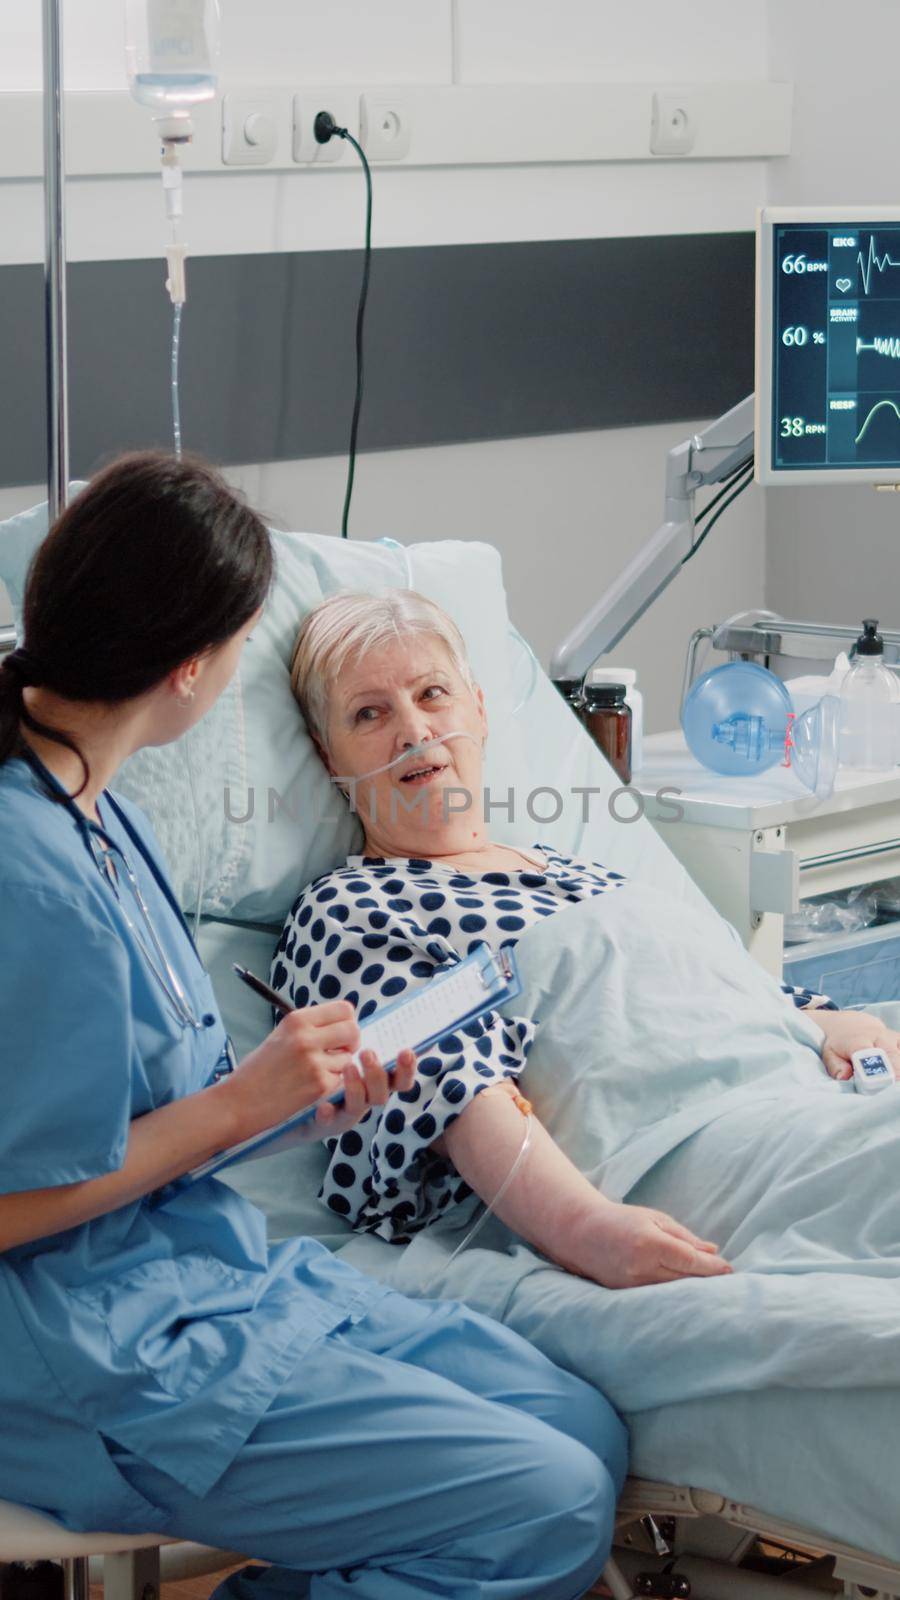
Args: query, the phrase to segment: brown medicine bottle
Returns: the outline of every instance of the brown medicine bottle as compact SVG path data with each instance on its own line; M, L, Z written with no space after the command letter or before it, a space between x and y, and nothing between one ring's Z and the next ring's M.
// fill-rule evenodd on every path
M559 679L554 681L554 685L566 703L580 718L583 714L583 685L581 677L574 679Z
M581 716L594 741L616 771L622 783L626 785L631 782L631 708L625 703L626 685L611 683L585 684L583 705Z

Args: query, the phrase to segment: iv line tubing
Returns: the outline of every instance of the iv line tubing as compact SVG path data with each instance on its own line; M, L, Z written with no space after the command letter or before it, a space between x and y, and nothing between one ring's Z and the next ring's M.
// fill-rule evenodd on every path
M509 628L509 636L522 646L529 659L530 677L528 688L514 707L511 716L516 717L532 697L537 682L540 669L540 664L535 653L526 639L510 623Z
M179 302L173 306L173 324L171 362L171 383L174 451L177 461L182 459L182 441L179 378L180 333L183 303Z
M533 1131L534 1116L529 1112L526 1116L526 1127L522 1143L512 1164L498 1191L460 1243L453 1251L439 1274L434 1275L422 1292L424 1298L429 1296L439 1276L446 1272L459 1255L468 1247L494 1212L514 1179L530 1147Z
M466 738L477 745L479 741L476 737L465 730L457 730L423 741L406 749L387 763L363 774L351 775L331 775L330 780L335 785L347 784L354 785L367 781L403 763L407 762L413 757L445 744L454 738Z

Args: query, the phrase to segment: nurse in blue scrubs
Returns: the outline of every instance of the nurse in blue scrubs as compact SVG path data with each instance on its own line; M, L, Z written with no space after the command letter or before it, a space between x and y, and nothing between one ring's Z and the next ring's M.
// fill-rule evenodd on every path
M233 1071L213 991L173 896L146 818L106 786L134 750L175 740L202 716L228 682L268 591L273 561L265 526L210 468L150 453L123 458L102 472L58 520L33 562L25 600L25 642L0 667L0 1497L47 1510L73 1529L156 1530L239 1550L274 1563L244 1591L382 1600L422 1596L575 1599L601 1571L626 1458L622 1425L605 1399L504 1328L450 1303L410 1301L365 1278L307 1238L267 1247L263 1216L215 1178L182 1185L179 1177L225 1146L256 1133L338 1086L346 1086L347 1110L321 1122L323 1133L341 1131L387 1095L386 1075L371 1058L362 1081L349 1064L359 1036L351 1007L339 1001L290 1015ZM409 1087L416 1065L407 1053L397 1071Z

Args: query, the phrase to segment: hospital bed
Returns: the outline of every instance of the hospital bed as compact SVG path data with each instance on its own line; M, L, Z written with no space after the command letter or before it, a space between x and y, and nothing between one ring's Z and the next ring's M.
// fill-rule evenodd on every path
M616 823L607 802L617 782L508 620L499 556L491 547L462 540L401 547L391 542L349 544L332 538L275 533L278 581L234 684L191 735L193 787L180 746L141 752L124 767L117 785L150 813L185 910L196 913L198 886L202 892L200 943L240 1056L257 1042L271 1023L266 1007L233 979L234 960L264 975L284 917L301 885L338 864L358 845L357 824L331 790L290 695L287 664L298 620L321 596L342 587L414 586L442 604L461 626L491 716L485 776L496 802L491 831L501 840L541 837L564 851L590 856L695 904L700 894L647 819ZM664 1569L674 1556L701 1600L731 1593L785 1600L786 1578L747 1561L763 1545L810 1553L789 1581L831 1592L900 1594L900 1528L894 1526L895 1486L883 1487L892 1461L891 1412L886 1393L784 1388L628 1412L635 1468L619 1507L615 1558L605 1577L617 1600L629 1600L633 1592L666 1594ZM322 1147L310 1146L236 1169L235 1184L265 1208L273 1237L309 1232L377 1275L391 1277L405 1253L378 1240L352 1234L314 1198ZM0 573L16 609L20 607L28 559L46 527L46 507L0 524Z

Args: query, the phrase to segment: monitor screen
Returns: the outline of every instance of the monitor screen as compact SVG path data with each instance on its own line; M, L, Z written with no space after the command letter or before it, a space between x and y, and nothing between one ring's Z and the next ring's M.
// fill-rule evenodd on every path
M756 430L757 476L764 483L843 481L900 482L900 209L866 212L861 208L815 212L772 209L760 213L757 259L757 397Z

